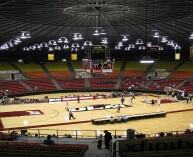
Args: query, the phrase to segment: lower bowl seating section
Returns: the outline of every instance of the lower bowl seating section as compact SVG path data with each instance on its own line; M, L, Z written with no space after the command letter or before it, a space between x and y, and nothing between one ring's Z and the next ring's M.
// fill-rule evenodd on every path
M37 91L43 91L46 90L44 91L49 90L57 90L57 89L54 85L49 79L45 79L41 80L37 79L39 80L23 80L23 82L24 82L33 89Z
M56 79L56 80L63 89L68 89L66 90L71 89L84 89L85 87L85 80L80 78L75 78L77 79Z
M183 85L178 88L179 90L183 90L187 93L189 93L193 92L193 80L191 81L186 82L184 85Z
M88 148L88 145L84 144L57 144L49 146L44 145L40 143L36 143L18 142L0 142L0 156L3 157L11 156L34 157L57 157L65 157L63 156L70 157L78 157L83 156L83 155Z
M102 78L104 79L100 78L89 78L91 90L92 88L95 89L114 89L116 83L116 79L108 78Z
M15 94L29 92L29 90L27 89L17 81L13 80L7 81L9 80L5 81L0 81L0 89L3 90L8 90L10 94Z
M148 88L151 90L164 90L164 89L166 86L169 87L175 88L178 84L182 82L184 80L178 79L168 79L170 80L166 79L161 79L163 80L155 80L150 84Z
M48 78L48 77L45 72L41 71L36 71L38 72L25 72L25 73L29 78L33 79L37 79Z
M130 77L122 79L121 84L121 89L124 90L128 90L129 86L130 87L133 89L143 89L146 82L146 79L142 79L133 77Z

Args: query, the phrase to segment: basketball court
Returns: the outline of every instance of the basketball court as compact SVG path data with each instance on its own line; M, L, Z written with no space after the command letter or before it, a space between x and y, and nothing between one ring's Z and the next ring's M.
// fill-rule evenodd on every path
M59 134L74 134L75 131L79 133L77 134L85 137L85 134L95 137L94 130L98 130L99 135L101 130L121 130L118 134L123 135L126 130L130 128L134 129L139 133L149 134L153 134L158 132L181 131L188 129L191 129L193 122L193 105L189 104L185 101L166 103L164 103L159 106L155 102L155 106L144 102L144 95L138 95L133 100L133 107L129 107L121 108L118 114L116 108L111 109L95 110L89 111L73 112L73 114L76 119L69 120L68 112L66 109L66 102L42 103L26 104L4 105L0 105L0 130L15 130L28 129L30 133L34 134L40 129L41 134L56 134L56 130L58 130ZM154 118L143 119L139 120L134 120L121 123L106 124L100 125L95 125L91 123L91 120L94 119L112 117L129 115L149 113L156 112L160 112L160 110L167 113L166 117ZM116 98L97 99L91 100L81 100L79 104L78 101L68 101L69 108L76 108L87 107L92 105L107 104L115 105L117 104L121 104L121 97ZM63 96L76 95L95 95L96 92L86 92L82 93L67 93L47 94L31 96L27 96L26 98L44 98L46 95L49 98L59 98ZM156 100L158 99L158 95L152 94L145 94L147 97L147 101ZM159 95L161 100L173 100L173 98L165 95ZM125 102L124 104L129 106L131 97L125 97ZM108 94L105 92L97 92L99 94Z

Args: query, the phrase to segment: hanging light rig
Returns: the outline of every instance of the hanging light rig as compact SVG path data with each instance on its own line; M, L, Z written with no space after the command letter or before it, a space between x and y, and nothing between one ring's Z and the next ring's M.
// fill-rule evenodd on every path
M145 33L146 37L145 46L146 52L146 56L143 56L143 59L139 62L142 63L154 63L154 59L153 61L149 55L148 57L148 50L147 45L148 41L147 43L148 36L147 27L147 0L146 1L146 13L145 11L146 15L145 13L146 17L146 32Z
M82 33L79 33L78 30L78 0L75 2L77 2L77 6L76 10L77 8L76 16L76 20L77 24L76 22L77 28L77 32L75 32L73 36L73 40L76 40L74 41L78 40L82 40L83 38Z

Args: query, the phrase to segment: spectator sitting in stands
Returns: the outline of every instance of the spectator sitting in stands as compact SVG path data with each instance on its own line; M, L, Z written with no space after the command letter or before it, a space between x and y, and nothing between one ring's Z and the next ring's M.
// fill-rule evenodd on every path
M48 135L46 140L43 141L43 144L46 145L53 145L54 143L53 139L52 141L51 139L51 135Z

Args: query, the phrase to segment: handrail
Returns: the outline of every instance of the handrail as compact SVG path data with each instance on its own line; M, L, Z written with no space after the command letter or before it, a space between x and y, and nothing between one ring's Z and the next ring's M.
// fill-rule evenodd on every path
M15 130L1 131L0 133L4 133L10 135L13 131L18 133L17 134L21 136L19 137L28 136L35 136L40 138L46 136L50 134L51 135L57 138L70 138L75 137L75 139L84 138L91 138L95 139L99 138L99 136L103 135L104 130L64 130L46 129L26 129L28 128L20 130ZM158 138L167 137L172 138L170 137L188 136L192 136L193 134L193 130L188 129L186 130L180 130L164 132L151 133L149 134L139 133L136 131L135 130L135 135L145 135L145 138ZM125 130L108 130L112 135L115 138L113 139L120 138L126 138L127 136L127 131Z

